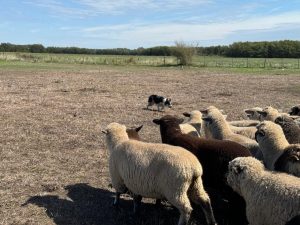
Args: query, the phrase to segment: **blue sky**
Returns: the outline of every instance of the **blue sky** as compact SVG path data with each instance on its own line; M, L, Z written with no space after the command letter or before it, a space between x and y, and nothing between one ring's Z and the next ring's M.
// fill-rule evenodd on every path
M225 45L238 41L266 41L287 39L300 40L300 0L294 0L284 1L280 0L250 1L235 0L231 1L223 0L109 0L0 0L0 42L8 42L18 44L28 44L39 43L45 46L72 46L92 48L128 48L149 47L163 45L174 45L174 41L181 41L198 46Z

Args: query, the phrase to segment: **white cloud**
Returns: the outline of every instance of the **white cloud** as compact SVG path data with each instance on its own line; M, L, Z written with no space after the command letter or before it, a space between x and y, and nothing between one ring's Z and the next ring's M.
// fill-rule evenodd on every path
M131 10L144 10L167 11L173 9L180 9L188 7L211 3L214 1L212 0L164 0L160 1L152 0L72 0L76 4L71 7L66 5L63 0L46 0L42 1L36 0L27 0L22 2L28 4L48 9L53 12L58 13L65 15L81 16L82 17L93 16L101 14L108 15L122 14Z
M274 30L282 30L291 25L300 25L300 14L299 10L294 12L284 13L282 14L270 16L255 17L238 21L225 21L221 23L215 23L215 22L207 24L195 23L171 23L147 24L137 23L92 27L81 30L86 38L92 38L112 40L118 40L124 43L124 47L128 45L132 46L136 43L135 47L140 46L147 46L167 44L173 44L175 40L183 40L189 42L222 39L232 34L245 31L256 31L256 33Z

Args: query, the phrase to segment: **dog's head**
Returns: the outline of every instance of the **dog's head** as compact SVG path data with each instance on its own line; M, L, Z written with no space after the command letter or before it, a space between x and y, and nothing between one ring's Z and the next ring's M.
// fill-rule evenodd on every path
M167 107L172 108L172 105L171 98L166 98L165 103L164 102L165 106L169 106Z

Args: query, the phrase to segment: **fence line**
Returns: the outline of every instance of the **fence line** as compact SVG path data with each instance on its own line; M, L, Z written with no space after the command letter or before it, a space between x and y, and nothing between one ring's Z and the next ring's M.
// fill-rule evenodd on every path
M2 52L0 55L0 61L22 61L36 63L53 63L76 64L99 65L133 65L166 66L176 66L181 62L176 57L168 56L116 56L94 55L82 55L60 54L55 54L11 53L6 53ZM227 57L205 56L195 56L193 59L192 66L203 67L233 68L267 68L290 69L300 69L300 59L290 58L233 58Z

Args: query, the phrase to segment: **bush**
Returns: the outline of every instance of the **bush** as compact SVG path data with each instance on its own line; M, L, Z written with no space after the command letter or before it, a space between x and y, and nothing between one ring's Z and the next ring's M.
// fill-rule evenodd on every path
M175 43L175 47L173 47L172 51L172 55L176 57L179 61L179 65L191 65L192 63L192 59L196 52L196 48L191 45L189 45L181 41L181 42L176 41Z

